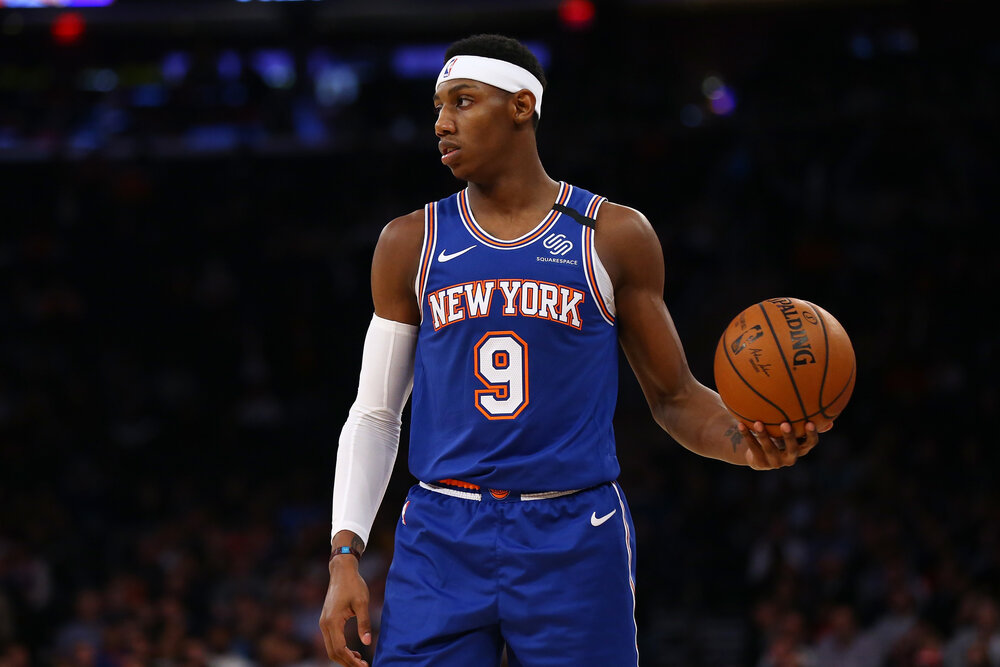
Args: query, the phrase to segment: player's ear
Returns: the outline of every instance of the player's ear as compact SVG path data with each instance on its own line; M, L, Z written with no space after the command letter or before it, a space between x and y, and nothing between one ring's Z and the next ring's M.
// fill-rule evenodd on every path
M514 116L514 122L519 125L533 122L533 116L535 109L535 98L533 93L525 89L523 89L513 94Z

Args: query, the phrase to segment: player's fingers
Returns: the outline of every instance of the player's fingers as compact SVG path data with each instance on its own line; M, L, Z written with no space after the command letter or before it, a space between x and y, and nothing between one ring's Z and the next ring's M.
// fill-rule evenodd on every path
M360 653L356 651L345 648L340 652L331 658L335 664L344 666L345 667L367 667L367 662L363 660Z
M360 653L348 649L344 632L344 628L347 618L342 617L338 619L329 619L323 627L324 633L324 641L330 659L347 667L366 667L367 663L361 659Z
M809 453L818 442L819 438L818 432L814 423L808 421L805 426L805 435L795 438L793 427L788 422L780 425L782 435L781 466L787 466L794 465L798 459Z
M766 459L768 469L778 468L788 465L789 451L787 443L772 437L766 430L766 428L762 422L754 422L753 433L755 439L758 443Z
M343 624L338 628L336 621L325 624L319 624L323 631L323 643L326 648L326 654L328 658L338 664L348 667L367 667L368 663L361 659L361 654L348 648L344 636Z
M816 443L812 444L805 443L800 445L799 450L798 457L800 458L807 455L810 451L811 452Z
M801 457L805 455L815 447L819 440L819 432L816 427L812 422L807 422L805 429L806 433L799 443L798 450L798 456Z
M371 625L369 613L369 606L367 598L363 598L355 603L355 609L357 620L358 634L361 641L365 646L370 645L372 640L371 635Z
M794 464L801 453L801 444L794 434L794 429L790 423L786 422L780 425L782 447L780 449L779 458L781 466L789 466Z
M335 652L335 655L330 657L333 661L346 667L367 667L368 663L364 660L359 652L354 650L350 649L346 645L340 650Z
M747 455L748 465L755 469L767 469L771 467L759 441L746 425L742 423L738 423L737 427L747 445Z
M322 616L319 623L324 644L328 656L331 660L335 659L335 652L334 645L329 627L329 619L324 616Z

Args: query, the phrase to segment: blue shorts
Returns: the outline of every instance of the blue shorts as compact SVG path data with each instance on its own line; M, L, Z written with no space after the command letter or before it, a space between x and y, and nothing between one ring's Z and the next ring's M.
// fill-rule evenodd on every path
M411 488L397 525L394 558L388 574L380 634L374 666L497 667L505 644L510 667L534 667L578 665L634 666L638 663L635 616L635 540L632 519L619 484L609 483L567 495L524 501L514 492L503 498L456 489L434 490L418 485Z

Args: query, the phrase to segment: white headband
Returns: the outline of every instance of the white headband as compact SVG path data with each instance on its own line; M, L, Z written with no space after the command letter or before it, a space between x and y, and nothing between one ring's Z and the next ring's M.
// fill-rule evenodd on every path
M526 89L533 93L535 98L535 112L540 115L543 88L539 80L527 70L508 61L485 57L469 55L460 55L452 58L443 67L436 81L435 89L439 88L445 81L452 79L471 79L491 85L511 93Z

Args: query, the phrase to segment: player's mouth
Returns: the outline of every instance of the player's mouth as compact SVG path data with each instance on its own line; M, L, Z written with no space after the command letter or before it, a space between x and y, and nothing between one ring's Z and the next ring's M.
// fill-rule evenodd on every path
M442 154L441 161L447 165L454 161L458 156L461 150L458 146L449 142L443 142L439 142L439 149Z

